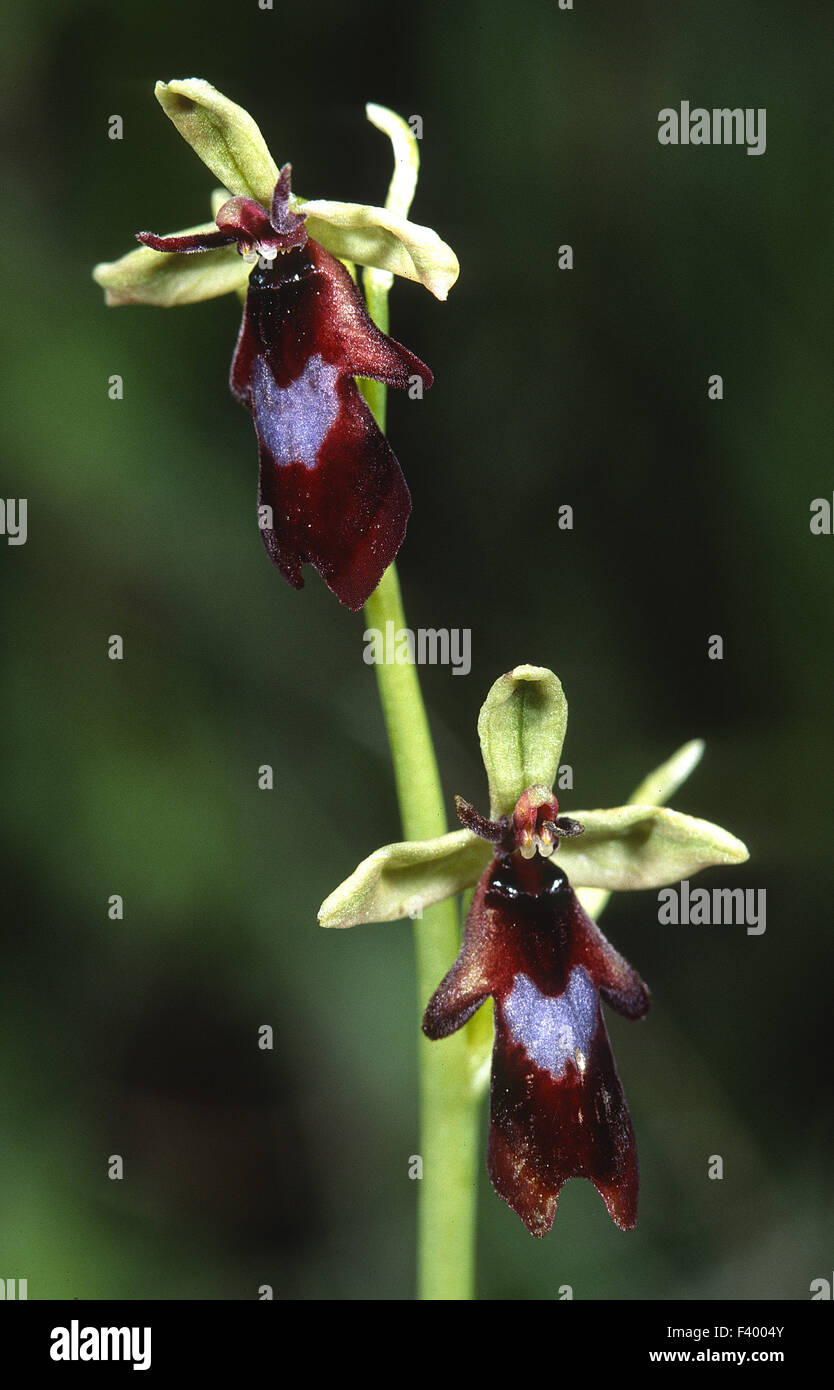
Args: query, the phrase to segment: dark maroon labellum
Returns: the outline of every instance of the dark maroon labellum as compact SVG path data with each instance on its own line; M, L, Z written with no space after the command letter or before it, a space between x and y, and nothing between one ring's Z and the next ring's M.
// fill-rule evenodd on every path
M353 610L361 608L394 558L403 540L411 499L399 465L359 391L355 376L371 378L390 386L407 387L413 375L429 386L433 378L422 362L375 327L347 270L316 242L308 239L306 246L279 255L269 269L256 268L251 275L243 322L231 372L231 389L252 411L259 447L260 469L259 504L272 510L261 530L269 556L293 586L302 587L301 563L311 562L340 601Z
M163 252L200 252L235 242L242 253L255 252L262 258L250 276L243 320L231 369L230 388L252 413L259 445L259 521L267 553L284 576L295 588L302 588L301 564L311 562L342 603L354 610L361 608L400 549L410 511L410 496L401 469L357 386L355 377L371 378L392 387L408 388L413 377L429 388L434 378L426 365L373 325L358 289L344 266L305 233L304 214L289 211L291 166L285 165L277 181L269 213L254 200L240 196L229 199L217 213L218 231L164 239L146 231L137 235L142 244Z
M428 1004L422 1026L429 1038L440 1039L461 1027L491 994L495 1003L495 1036L492 1066L488 1170L494 1187L534 1235L542 1236L552 1227L560 1189L570 1177L588 1178L596 1185L614 1221L625 1230L636 1224L638 1187L637 1153L632 1126L601 1012L600 998L628 1018L640 1018L649 1008L649 993L639 976L613 948L583 910L565 874L548 858L523 859L519 853L498 853L479 882L471 907L458 959Z

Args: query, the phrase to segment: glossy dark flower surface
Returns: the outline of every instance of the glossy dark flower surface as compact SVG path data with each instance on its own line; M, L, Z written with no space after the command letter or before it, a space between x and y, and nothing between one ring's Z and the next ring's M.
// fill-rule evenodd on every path
M422 1026L428 1037L439 1040L464 1025L489 995L495 1002L495 1036L493 1048L487 1166L494 1188L537 1237L551 1229L562 1184L572 1177L590 1178L602 1196L612 1218L623 1230L635 1226L637 1213L638 1169L634 1132L602 1017L601 999L629 1019L642 1018L649 1006L649 993L639 976L611 946L582 907L565 874L550 857L561 835L580 834L578 823L559 817L557 802L531 788L522 797L513 816L475 826L467 808L458 807L463 823L497 844L498 852L477 884L458 959L428 1004Z
M146 232L137 235L143 244L161 252L200 252L235 242L242 253L257 253L261 259L250 275L243 320L231 370L231 390L252 413L259 449L259 525L269 557L292 586L303 587L301 565L310 562L345 606L360 609L400 549L410 511L410 496L400 466L358 388L357 376L406 389L413 379L431 387L432 372L417 358L372 323L360 293L345 266L305 233L304 214L290 211L290 165L283 166L268 212L251 198L232 197L217 213L217 232L165 238Z

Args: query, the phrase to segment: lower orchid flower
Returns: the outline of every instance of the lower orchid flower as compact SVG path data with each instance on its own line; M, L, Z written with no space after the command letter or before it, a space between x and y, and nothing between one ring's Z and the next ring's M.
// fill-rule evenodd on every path
M551 1229L561 1188L570 1177L591 1179L618 1227L632 1229L637 1218L638 1166L633 1128L606 1031L601 1002L630 1019L642 1018L649 1006L649 992L637 973L603 936L587 909L600 910L610 890L661 887L710 865L739 863L749 857L745 846L721 827L667 809L661 804L690 772L704 749L698 742L687 745L643 783L627 807L562 816L551 787L556 778L567 721L567 707L559 680L544 668L520 666L495 682L480 713L479 732L492 801L489 819L458 797L455 804L464 829L433 840L390 844L369 857L324 903L318 920L331 927L402 918L476 883L459 955L426 1007L422 1029L430 1039L442 1039L466 1024L490 995L495 1004L487 1167L495 1190L537 1237Z
M368 116L392 138L398 164L385 208L298 199L291 192L289 163L278 171L252 118L204 81L190 80L157 85L157 98L179 130L234 196L217 193L215 222L167 236L138 232L143 249L94 270L95 279L106 289L108 303L182 304L236 289L246 295L243 321L231 370L231 391L253 414L259 449L258 519L267 554L291 585L302 588L301 564L310 562L345 606L360 609L397 555L412 505L403 474L357 385L356 377L393 387L432 386L432 372L416 357L375 326L345 262L363 264L367 274L389 277L396 273L421 282L443 299L459 273L455 256L432 230L410 223L406 216L416 183L417 145L406 123L385 108L368 106Z
M545 1234L552 1226L559 1190L570 1176L592 1179L616 1223L626 1230L636 1223L638 1174L634 1133L602 1016L600 997L628 1018L642 1018L649 1006L649 992L637 974L611 946L583 909L566 876L551 859L562 838L583 832L579 822L558 817L558 803L547 787L525 790L512 815L493 822L476 815L458 798L458 814L463 824L495 846L495 855L479 881L467 918L460 956L426 1007L422 1031L437 1040L462 1027L490 994L495 1004L488 1169L495 1188L535 1235Z

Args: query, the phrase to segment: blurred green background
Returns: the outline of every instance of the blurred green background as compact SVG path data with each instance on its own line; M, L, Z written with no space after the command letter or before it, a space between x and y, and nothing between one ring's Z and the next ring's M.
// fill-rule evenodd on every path
M411 626L472 628L473 670L465 680L438 666L422 672L449 806L456 792L486 807L474 721L490 682L516 662L546 663L562 676L572 711L565 753L576 782L563 807L619 804L647 771L693 735L707 739L706 758L674 804L723 823L750 843L749 865L702 875L703 885L767 888L767 934L752 938L740 927L658 927L656 894L619 895L607 908L603 928L651 985L654 1005L644 1025L608 1020L638 1139L642 1177L640 1225L624 1237L587 1182L565 1188L552 1236L536 1243L481 1179L479 1293L485 1299L552 1299L569 1283L576 1298L800 1298L832 1268L830 981L833 538L809 534L809 502L832 494L828 286L830 282L827 18L768 0L694 6L461 3L420 7L187 3L127 5L7 2L0 91L5 127L3 497L28 497L28 544L3 545L3 888L0 1277L28 1277L30 1297L252 1299L265 1282L283 1299L411 1299L414 1290L417 1016L409 922L326 934L314 924L318 904L366 853L400 833L373 672L362 660L363 618L339 608L312 570L298 594L269 566L255 527L256 448L250 419L226 390L240 307L230 298L176 311L105 308L89 268L130 248L135 229L166 231L204 218L213 181L153 100L154 80L200 74L251 111L304 195L380 202L390 175L389 145L363 118L369 98L424 119L423 170L413 213L455 246L463 272L446 305L399 281L392 297L392 332L433 367L437 384L420 404L391 393L389 429L415 504L399 567ZM659 146L656 113L681 101L767 109L767 153ZM725 400L707 400L707 376L724 375ZM275 791L257 790L260 764L275 766ZM574 272L556 269L561 243L574 246ZM124 636L124 661L107 660L109 634ZM724 635L724 661L707 660L709 635ZM124 1155L125 1180L107 1180L111 1153ZM706 1179L710 1154L724 1156L724 1181ZM110 894L124 895L124 921L107 919ZM107 399L110 374L124 376L124 401ZM262 1023L276 1030L272 1053L256 1047ZM574 506L574 531L556 527L563 502ZM124 140L107 139L112 113L124 117Z

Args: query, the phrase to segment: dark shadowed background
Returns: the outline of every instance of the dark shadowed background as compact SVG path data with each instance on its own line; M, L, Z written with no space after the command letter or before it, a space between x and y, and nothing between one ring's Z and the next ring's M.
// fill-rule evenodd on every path
M283 1299L412 1298L415 1217L417 1006L409 922L326 934L315 926L318 903L369 852L400 833L373 671L363 663L363 618L341 609L312 570L298 594L269 566L255 526L256 447L250 419L226 390L240 309L233 297L179 310L105 309L89 268L129 250L135 229L170 230L205 218L213 180L154 101L154 80L199 74L250 110L305 196L381 202L390 176L390 145L363 117L368 99L423 117L422 172L413 214L455 246L463 272L446 305L399 281L391 299L392 332L433 367L437 384L419 404L391 392L389 430L415 504L399 566L411 626L471 628L472 673L422 672L449 808L456 792L486 808L474 721L492 680L519 661L552 666L569 695L573 806L619 805L645 773L693 735L707 739L705 760L673 804L726 825L750 844L750 864L703 874L704 886L767 888L767 927L659 927L654 892L615 897L602 925L653 989L646 1023L608 1020L638 1139L642 1176L640 1225L623 1236L587 1182L565 1188L552 1235L536 1243L481 1179L479 1296L550 1300L568 1283L577 1298L808 1298L811 1279L831 1275L831 724L834 537L809 533L810 501L832 495L830 392L830 202L826 20L772 0L690 6L478 3L257 8L257 2L113 4L7 3L0 94L6 126L2 496L28 498L28 543L1 547L4 632L2 866L5 912L0 1023L0 1277L28 1277L30 1297L252 1299L264 1283ZM656 114L680 103L767 108L767 150L660 147ZM275 766L275 790L257 790L260 764ZM107 1158L124 1156L124 1181L107 1180ZM724 376L724 401L707 400L710 374ZM124 637L124 661L106 659L111 633ZM574 531L557 529L559 504L574 507ZM124 401L107 399L110 374L124 376ZM562 243L574 246L574 271L556 268ZM124 921L107 918L112 893L124 895ZM724 660L707 659L710 635L724 636ZM124 140L108 140L109 115L124 117ZM262 1023L275 1028L274 1051L257 1048ZM708 1156L719 1154L725 1179L707 1180Z

